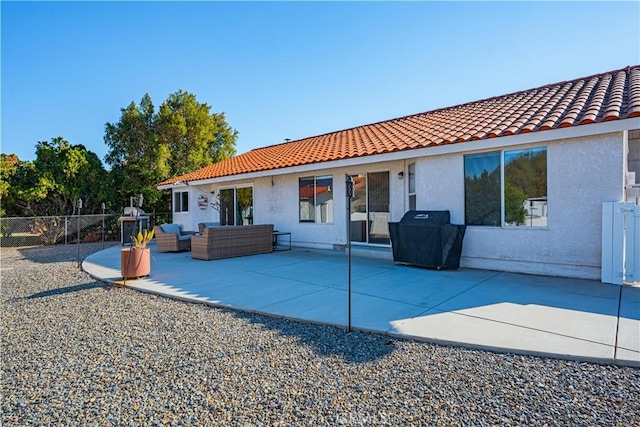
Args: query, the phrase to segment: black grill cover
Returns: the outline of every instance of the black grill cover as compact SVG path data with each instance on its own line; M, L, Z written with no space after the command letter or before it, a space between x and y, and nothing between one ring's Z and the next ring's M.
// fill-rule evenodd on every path
M466 225L456 225L450 224L450 211L408 211L399 222L389 223L389 228L392 246L394 262L403 263L429 268L444 269L458 269L459 265Z

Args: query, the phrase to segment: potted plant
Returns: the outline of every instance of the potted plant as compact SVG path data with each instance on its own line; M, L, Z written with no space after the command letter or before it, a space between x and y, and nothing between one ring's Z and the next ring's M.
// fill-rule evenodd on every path
M149 231L145 230L144 232L139 232L136 236L132 236L132 244L130 248L125 248L121 249L121 272L123 279L138 278L150 275L150 249L148 245L154 235L154 230Z

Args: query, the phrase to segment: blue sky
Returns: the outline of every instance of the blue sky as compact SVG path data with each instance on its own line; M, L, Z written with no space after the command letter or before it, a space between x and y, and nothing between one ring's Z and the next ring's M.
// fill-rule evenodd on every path
M180 89L196 94L198 101L209 104L214 112L224 112L230 125L239 131L238 153L292 139L297 139L585 76L640 63L640 2L492 2L312 2L1 2L1 152L17 154L23 160L34 160L36 142L62 136L74 144L82 144L103 159L108 150L103 141L105 122L118 122L121 108L149 93L156 107L172 93Z

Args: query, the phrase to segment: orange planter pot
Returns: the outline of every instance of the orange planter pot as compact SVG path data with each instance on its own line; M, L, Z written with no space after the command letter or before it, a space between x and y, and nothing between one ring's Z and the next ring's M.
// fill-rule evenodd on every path
M123 278L127 279L144 277L150 274L150 248L132 250L131 248L125 248L121 250L121 273Z

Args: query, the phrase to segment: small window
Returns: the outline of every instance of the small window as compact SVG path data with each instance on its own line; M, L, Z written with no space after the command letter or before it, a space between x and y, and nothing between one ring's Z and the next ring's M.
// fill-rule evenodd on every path
M179 191L173 193L174 201L174 213L181 213L189 211L189 191Z
M408 190L409 206L409 210L416 210L416 180L415 163L413 163L408 166Z
M333 223L333 191L332 176L321 176L319 177L304 177L299 179L299 218L300 222Z

